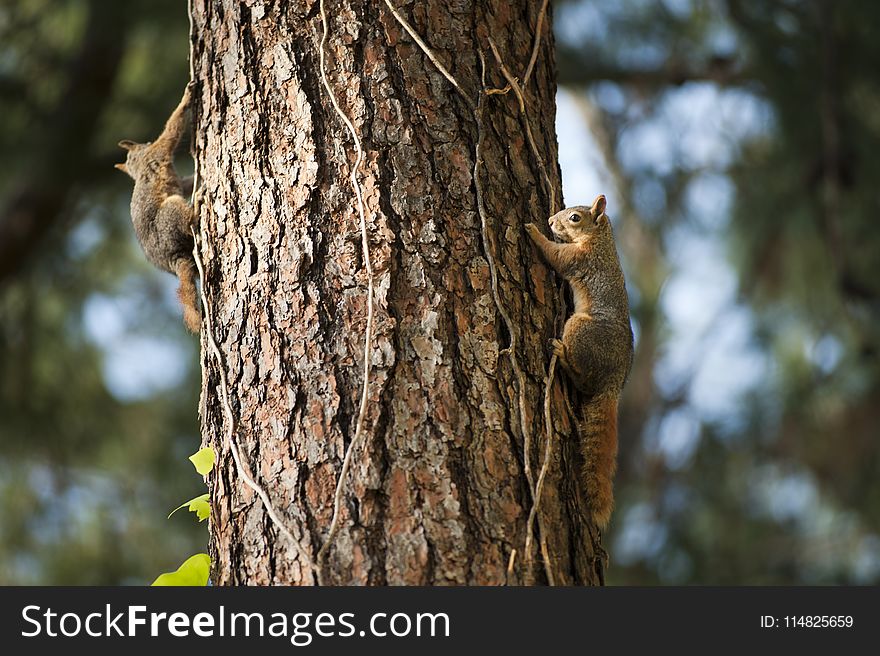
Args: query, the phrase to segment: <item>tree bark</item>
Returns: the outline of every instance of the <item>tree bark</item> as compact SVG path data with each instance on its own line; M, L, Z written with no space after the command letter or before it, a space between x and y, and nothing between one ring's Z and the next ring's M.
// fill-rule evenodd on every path
M354 450L343 492L339 529L322 570L324 584L442 584L601 583L602 567L598 534L586 517L579 481L578 445L562 375L556 375L549 398L554 435L530 555L524 549L533 496L523 453L527 440L533 482L539 475L547 441L543 407L550 348L565 313L558 282L532 249L522 227L529 220L545 226L552 197L529 141L515 93L483 94L480 53L485 57L486 87L503 88L506 82L487 42L492 37L505 64L521 81L530 59L541 5L528 0L469 2L453 0L392 3L461 88L457 90L382 1L325 0L328 29L325 47L326 79L360 139L365 157L356 172L363 194L374 295L363 440ZM196 155L202 193L199 237L210 316L222 363L203 348L202 435L220 456L209 481L212 501L210 548L216 584L314 584L319 550L327 540L343 458L356 432L363 382L369 282L351 170L356 161L356 146L322 82L320 46L323 32L319 3L193 1ZM549 14L543 22L536 64L524 92L530 126L556 199L561 197L557 160L553 47ZM259 497L244 484L225 437L230 426L224 409L220 365L228 376L233 435L245 462L285 526L278 526ZM478 141L483 149L478 173L484 207L481 215L473 169ZM497 295L493 293L492 263L497 269Z

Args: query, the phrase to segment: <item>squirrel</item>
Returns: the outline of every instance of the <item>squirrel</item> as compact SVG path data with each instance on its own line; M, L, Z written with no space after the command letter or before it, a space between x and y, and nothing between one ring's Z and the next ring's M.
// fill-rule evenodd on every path
M561 366L585 399L578 428L583 456L583 478L592 519L601 530L607 526L613 507L613 477L616 470L618 401L633 361L633 339L625 281L616 249L609 217L605 214L606 197L599 194L591 207L575 206L556 213L549 220L551 231L560 243L548 240L532 222L525 226L531 238L551 267L570 283L574 299L574 311L565 324L562 340L553 339L552 346Z
M184 196L185 188L192 189L192 183L179 177L174 168L173 155L183 134L186 120L185 115L190 102L192 83L186 89L180 102L167 121L162 133L154 142L138 143L123 139L118 145L127 151L126 163L114 165L135 180L131 203L131 216L137 238L148 260L154 265L177 276L180 281L178 296L183 306L185 324L194 333L199 332L201 320L196 284L198 273L192 252L194 244L191 228L195 223L196 217L192 206Z

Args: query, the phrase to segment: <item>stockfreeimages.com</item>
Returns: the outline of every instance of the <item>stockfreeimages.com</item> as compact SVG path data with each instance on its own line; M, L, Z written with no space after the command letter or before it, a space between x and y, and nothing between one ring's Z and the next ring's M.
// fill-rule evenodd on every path
M450 622L447 613L373 613L364 627L357 629L354 613L318 613L304 612L294 613L228 612L223 605L213 612L183 613L150 612L145 605L132 605L119 612L114 611L108 603L103 612L93 612L83 616L74 612L59 613L51 609L29 604L22 609L22 637L74 637L78 636L101 637L153 637L169 635L175 637L222 637L231 636L288 638L294 646L307 646L317 637L433 637L450 637Z

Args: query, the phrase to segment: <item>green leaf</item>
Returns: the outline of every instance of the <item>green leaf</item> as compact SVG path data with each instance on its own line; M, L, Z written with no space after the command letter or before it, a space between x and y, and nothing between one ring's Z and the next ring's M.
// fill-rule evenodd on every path
M168 519L179 510L187 506L189 511L196 513L200 522L208 518L210 511L210 506L208 502L209 495L206 493L181 504L168 515Z
M211 563L210 558L205 552L191 556L174 572L164 573L157 577L151 586L196 586L203 587L207 585Z
M196 453L189 457L195 468L200 475L205 476L210 472L214 465L215 461L215 455L213 449L206 447L201 449Z

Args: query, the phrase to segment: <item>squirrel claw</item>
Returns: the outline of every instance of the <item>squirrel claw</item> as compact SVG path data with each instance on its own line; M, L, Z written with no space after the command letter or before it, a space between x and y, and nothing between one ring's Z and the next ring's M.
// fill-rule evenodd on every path
M183 98L181 104L185 106L189 106L195 93L196 86L196 82L191 80L186 86L184 91Z
M552 349L553 354L561 358L564 356L564 345L562 341L556 338L550 339L550 345Z

